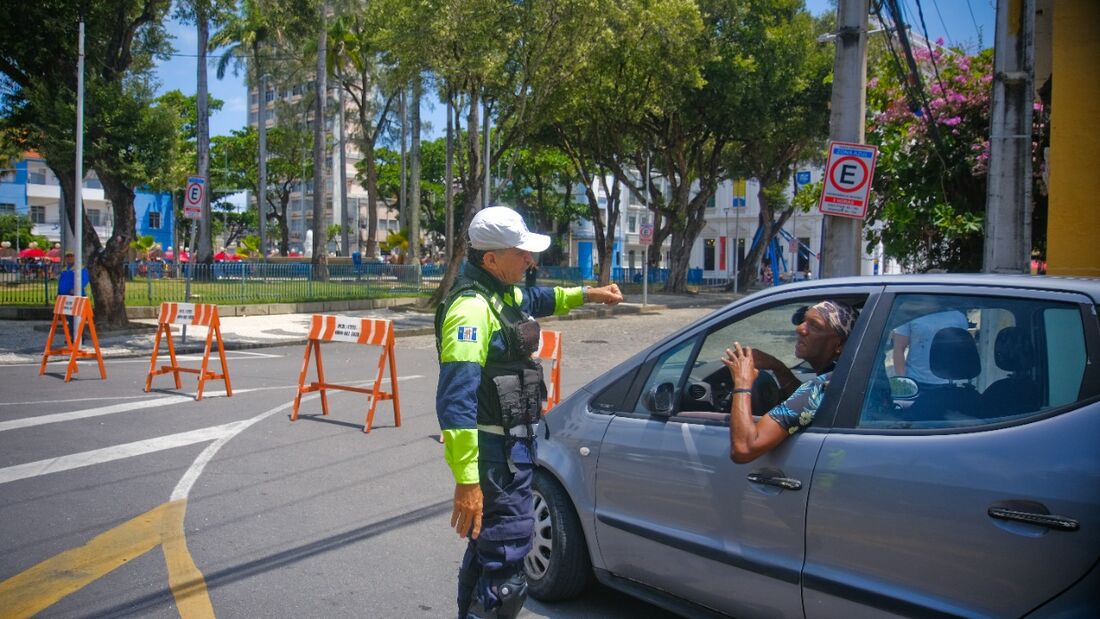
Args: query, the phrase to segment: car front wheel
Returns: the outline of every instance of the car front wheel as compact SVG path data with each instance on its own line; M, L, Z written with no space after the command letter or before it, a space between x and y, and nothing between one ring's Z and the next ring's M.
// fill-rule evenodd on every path
M592 571L586 544L578 518L568 496L555 479L540 469L536 473L533 483L535 526L533 548L524 561L530 595L542 601L556 601L576 597L584 591L591 579Z

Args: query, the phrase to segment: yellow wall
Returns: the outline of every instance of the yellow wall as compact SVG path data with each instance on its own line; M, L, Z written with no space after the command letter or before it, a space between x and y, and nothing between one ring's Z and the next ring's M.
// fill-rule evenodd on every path
M1096 0L1060 0L1053 4L1053 88L1051 104L1051 142L1049 161L1048 274L1067 275L1100 277L1100 73L1100 3Z

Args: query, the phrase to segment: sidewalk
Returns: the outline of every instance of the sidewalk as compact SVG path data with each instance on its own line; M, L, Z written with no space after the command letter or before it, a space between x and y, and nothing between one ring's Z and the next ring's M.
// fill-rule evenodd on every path
M312 314L294 314L274 314L239 317L231 316L221 318L221 330L227 351L285 345L305 344ZM690 307L723 307L734 299L733 293L704 293L679 295L649 294L643 310L641 295L632 295L628 301L614 307L587 305L560 317L553 316L539 319L544 324L558 320L585 319L617 314L648 312ZM0 320L0 365L36 363L41 361L49 326L49 321ZM99 332L100 347L105 358L148 356L154 346L156 319L131 320L133 328L123 332ZM433 332L434 312L414 310L411 298L408 304L381 309L339 312L349 316L390 319L394 322L396 336L428 335ZM185 353L202 352L207 331L203 326L189 329L186 345L181 342L177 328L174 333L177 351Z

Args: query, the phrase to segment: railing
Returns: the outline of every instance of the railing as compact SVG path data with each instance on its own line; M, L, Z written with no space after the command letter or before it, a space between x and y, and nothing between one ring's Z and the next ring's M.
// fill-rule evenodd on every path
M226 262L206 265L193 265L149 261L126 264L126 302L128 306L155 306L165 301L185 301L188 272L191 276L191 301L224 304L289 303L328 300L341 300L417 296L430 293L438 286L442 273L440 269L423 273L414 265L366 264L359 266L348 264L328 265L324 277L316 277L309 263ZM50 305L56 296L58 275L31 265L0 264L0 305Z
M435 291L443 277L446 265L399 265L369 262L361 264L329 264L325 270L326 277L316 277L311 264L303 262L229 262L195 265L155 261L130 262L126 266L126 302L128 306L156 306L164 301L186 301L187 275L191 275L191 302L223 304L294 303L299 302L423 296ZM44 267L5 262L0 264L0 305L51 305L57 295L57 270ZM579 267L541 266L537 275L537 285L575 286L593 282L582 277ZM624 286L641 286L643 270L615 267L611 273L611 281ZM689 269L688 284L695 286L716 286L727 284L727 278L704 278L702 269ZM650 269L647 276L651 286L663 284L668 280L669 269Z

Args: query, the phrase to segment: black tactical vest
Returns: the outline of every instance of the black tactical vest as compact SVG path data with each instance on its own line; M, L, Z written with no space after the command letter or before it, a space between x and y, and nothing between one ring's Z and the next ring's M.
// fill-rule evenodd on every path
M487 358L477 393L479 425L500 426L512 437L533 440L531 426L539 421L543 399L546 392L541 364L531 357L539 346L540 330L537 322L518 307L506 304L484 284L464 275L459 277L446 299L437 309L435 319L437 353L442 351L442 328L445 317L454 300L462 296L478 295L482 297L501 324L501 332L505 342L506 354L503 359ZM495 301L501 302L499 310Z

